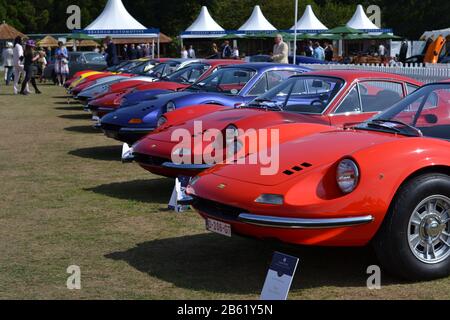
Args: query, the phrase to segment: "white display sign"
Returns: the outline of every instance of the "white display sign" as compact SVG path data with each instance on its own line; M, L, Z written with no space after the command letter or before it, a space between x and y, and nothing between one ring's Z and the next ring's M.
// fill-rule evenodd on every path
M275 252L267 275L261 295L260 300L287 300L288 295L298 263L299 259L295 257L287 255L277 252Z

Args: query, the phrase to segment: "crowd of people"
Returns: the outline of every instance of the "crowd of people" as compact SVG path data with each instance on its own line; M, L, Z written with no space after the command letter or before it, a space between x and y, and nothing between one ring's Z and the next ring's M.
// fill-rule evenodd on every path
M6 86L13 85L13 94L27 95L31 93L30 88L30 84L37 95L42 92L38 89L36 79L41 83L45 82L44 73L50 59L51 53L51 49L38 48L34 40L23 41L22 37L16 37L14 43L10 42L6 43L6 47L2 53L3 64L5 71L5 82ZM57 84L63 85L69 73L68 51L63 42L59 42L58 47L55 51L53 58L55 63L55 72L57 76Z

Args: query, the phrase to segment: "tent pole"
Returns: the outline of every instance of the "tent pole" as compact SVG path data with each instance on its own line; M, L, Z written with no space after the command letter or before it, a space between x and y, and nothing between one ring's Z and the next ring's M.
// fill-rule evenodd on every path
M151 55L153 60L155 57L155 40L156 39L152 38L152 53Z
M298 12L298 0L295 0L295 15L294 40L294 44L293 49L294 47L293 58L293 62L294 66L296 64L297 46L297 30Z
M157 46L158 46L157 50L158 60L160 57L160 34L158 34Z

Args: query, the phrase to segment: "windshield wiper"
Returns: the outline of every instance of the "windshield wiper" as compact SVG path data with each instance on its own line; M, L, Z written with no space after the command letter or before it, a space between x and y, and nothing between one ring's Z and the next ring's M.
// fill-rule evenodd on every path
M258 98L253 101L257 103L253 103L250 105L254 105L257 106L261 108L268 109L275 109L281 111L283 111L284 110L282 106L276 101L266 98ZM271 103L269 104L262 104L264 103Z
M411 133L410 132L406 133L402 130L401 129L387 124L388 123L395 124L403 126L411 131L412 131L414 136L422 136L422 132L418 129L408 124L401 121L388 119L376 119L367 123L367 126L369 126L381 128L409 135L411 135Z

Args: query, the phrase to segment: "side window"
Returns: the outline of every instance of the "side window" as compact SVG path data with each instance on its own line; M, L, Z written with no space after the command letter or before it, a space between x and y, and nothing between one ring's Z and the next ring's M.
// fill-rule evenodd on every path
M380 112L390 107L399 101L403 98L403 87L401 83L385 81L366 81L358 84L360 92L361 98L362 108L362 112Z
M269 90L273 88L292 76L298 74L294 71L282 70L274 70L276 71L271 71L267 72L267 74L268 90Z
M261 77L256 83L253 87L248 93L248 96L258 96L267 92L268 88L267 77L267 73L266 73L261 76Z
M341 103L335 113L337 114L341 113L354 112L361 112L362 108L360 103L358 86L354 86L347 95Z
M408 95L416 91L419 87L411 84L406 84L407 92Z

